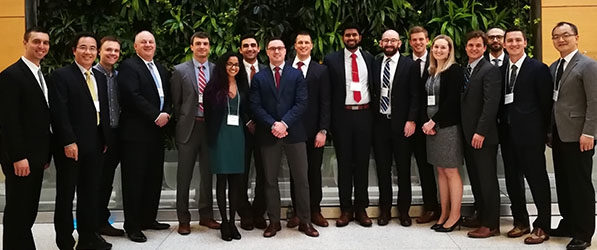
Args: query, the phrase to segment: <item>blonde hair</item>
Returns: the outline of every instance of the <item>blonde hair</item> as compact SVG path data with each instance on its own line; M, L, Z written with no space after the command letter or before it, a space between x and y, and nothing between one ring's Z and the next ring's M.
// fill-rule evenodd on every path
M437 60L431 51L430 55L429 74L432 75L437 75L441 73L449 68L454 64L456 63L455 61L454 44L452 40L449 36L441 34L434 38L431 46L433 51L433 46L437 40L438 40L442 39L447 41L448 42L449 50L449 54L447 59L442 68L437 68Z

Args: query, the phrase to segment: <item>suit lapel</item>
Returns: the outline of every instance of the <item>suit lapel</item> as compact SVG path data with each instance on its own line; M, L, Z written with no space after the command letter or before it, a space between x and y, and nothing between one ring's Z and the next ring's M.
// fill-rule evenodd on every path
M195 69L194 65L193 60L189 60L187 63L187 68L186 73L189 80L188 82L192 85L192 87L196 94L198 94L198 76L195 76Z
M25 82L30 83L34 83L39 90L38 95L38 97L43 99L43 102L47 105L49 104L48 103L45 98L43 91L37 79L33 74L29 68L22 59L19 59L19 67L22 72L22 74L26 77ZM44 78L44 83L46 84L46 88L48 88L47 81L46 82Z
M276 99L280 98L278 96L278 90L276 89L275 82L275 78L271 69L271 68L268 67L264 69L263 70L265 74L266 82L267 84L268 82L267 86L272 92L276 98ZM282 77L281 80L279 81L282 81Z
M88 100L92 103L93 103L93 99L85 78L81 72L81 71L78 66L74 63L72 64L71 65L71 70L75 79L83 85L83 89L86 90L85 92ZM96 81L96 86L97 84L97 79Z
M399 58L395 72L392 84L392 88L391 90L393 94L394 90L398 88L399 81L398 81L400 76L401 78L401 73L404 72L405 72L405 63L402 61L406 59L401 55Z
M560 90L567 81L566 80L571 71L575 68L578 63L581 55L580 52L576 52L576 54L572 57L571 61L566 67L566 68L563 73L560 82Z

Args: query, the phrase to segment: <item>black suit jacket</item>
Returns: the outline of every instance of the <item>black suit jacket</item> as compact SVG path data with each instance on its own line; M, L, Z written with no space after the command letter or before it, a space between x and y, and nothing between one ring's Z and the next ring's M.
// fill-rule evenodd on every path
M121 116L120 124L122 140L129 141L143 142L154 141L162 141L162 129L154 123L162 111L172 115L171 99L169 79L171 74L160 64L154 61L159 72L162 83L162 88L164 92L164 100L163 109L160 110L160 99L156 85L147 65L138 55L134 55L122 62L119 67L118 84L120 92Z
M50 131L51 115L48 105L38 82L26 64L20 59L0 73L0 123L2 139L1 143L2 147L1 161L3 165L12 167L12 163L27 158L32 168L37 164L41 167L45 163L50 162Z
M285 143L294 143L306 141L306 134L303 123L301 119L307 107L307 88L302 73L286 63L282 70L279 89L276 89L274 77L272 70L268 68L264 70L260 70L252 79L250 94L250 106L257 123L256 136L261 144L274 144L279 139L272 135L271 130L272 125L277 121L284 121L288 127L287 129L288 135L283 138Z
M437 127L442 128L461 124L460 115L460 94L463 87L464 79L464 74L461 67L454 63L450 68L440 74L440 92L439 103L437 103L439 109L431 119L435 122ZM422 122L426 122L430 119L428 117ZM425 102L425 110L427 107L427 102ZM427 95L426 90L423 94Z
M514 87L514 103L504 105L504 95L509 77L507 69L508 63L503 67L501 72L503 77L501 95L499 118L500 126L508 126L509 121L511 140L517 144L541 144L545 143L550 122L553 103L552 99L553 81L548 66L538 61L527 56L518 71Z
M419 75L420 77L418 81L416 88L418 89L419 97L419 115L416 120L417 124L422 126L423 123L428 121L427 117L427 113L425 108L426 106L427 98L426 94L425 85L429 76L428 67L429 69L429 60L430 52L428 52L426 58L425 64L423 70L423 74L421 75L419 71ZM412 54L408 56L408 58L413 59L413 54ZM415 64L417 64L416 61ZM419 69L420 71L420 66Z
M227 99L224 97L217 97L216 82L212 82L205 87L204 111L205 119L207 130L208 145L215 146L220 128L223 122L227 122L228 109L227 106ZM248 123L249 95L249 88L247 82L242 83L237 81L238 94L236 95L240 96L239 126L244 127L247 121ZM243 74L245 72L238 72Z
M399 132L403 131L405 122L410 121L418 122L419 113L419 91L418 84L420 80L420 67L411 59L400 55L391 85L390 101L391 99L391 120L392 128L395 132ZM372 109L376 114L380 112L380 99L382 80L381 73L385 64L386 57L384 56L375 60L372 73L374 78L373 84L371 85Z
M52 116L52 128L54 133L58 139L57 143L61 146L66 146L76 142L80 153L91 153L96 152L98 145L102 144L106 145L110 145L112 141L112 136L109 121L109 107L107 91L107 81L104 74L93 68L93 76L95 77L100 105L100 124L102 132L98 137L96 109L90 92L83 74L77 65L74 63L54 71L51 77L49 88L49 97ZM98 138L105 141L97 141Z

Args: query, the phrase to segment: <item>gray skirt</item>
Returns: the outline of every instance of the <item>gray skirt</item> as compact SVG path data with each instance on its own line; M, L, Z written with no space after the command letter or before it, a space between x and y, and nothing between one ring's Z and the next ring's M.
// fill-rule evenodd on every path
M428 162L434 166L446 168L456 168L463 165L463 141L460 126L455 125L443 128L436 128L436 134L431 136L429 135L426 136L427 158Z

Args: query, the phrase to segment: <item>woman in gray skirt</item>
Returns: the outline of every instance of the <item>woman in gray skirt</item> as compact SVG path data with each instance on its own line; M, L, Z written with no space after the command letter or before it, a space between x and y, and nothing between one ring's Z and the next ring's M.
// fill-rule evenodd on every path
M463 188L458 168L463 165L463 153L462 138L460 126L460 94L464 81L464 76L461 69L455 62L453 41L450 37L443 35L438 35L433 41L430 57L429 77L426 83L427 105L427 112L422 129L427 136L427 156L428 162L436 167L438 174L438 184L440 193L441 215L436 224L431 227L439 232L451 232L459 225L461 216L460 212Z

